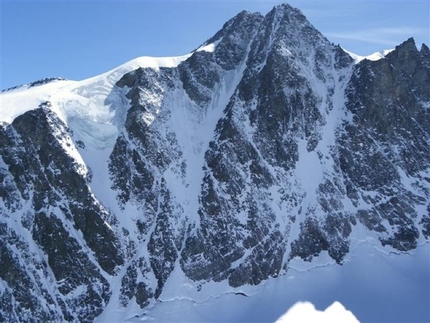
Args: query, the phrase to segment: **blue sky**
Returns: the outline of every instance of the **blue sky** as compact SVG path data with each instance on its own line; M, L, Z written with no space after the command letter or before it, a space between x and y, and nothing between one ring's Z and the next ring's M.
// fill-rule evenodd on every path
M0 88L2 89L48 77L61 77L78 80L97 75L138 56L176 56L190 52L218 31L226 21L244 9L265 14L274 6L285 1L242 0L214 0L210 1L196 0L181 1L177 0L130 0L116 1L108 0L76 1L0 0L1 24L0 52L1 66ZM364 55L390 48L413 36L419 49L422 43L430 44L430 1L426 0L326 1L290 0L290 4L300 9L317 29L333 42L357 54Z

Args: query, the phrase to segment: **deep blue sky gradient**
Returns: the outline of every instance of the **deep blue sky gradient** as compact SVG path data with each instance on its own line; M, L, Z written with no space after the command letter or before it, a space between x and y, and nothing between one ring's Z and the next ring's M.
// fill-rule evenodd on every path
M242 0L228 1L224 0L200 1L157 0L147 1L128 0L122 1L102 0L82 1L0 0L1 24L0 52L1 56L0 89L31 82L46 77L63 77L69 79L80 80L102 73L138 56L176 56L188 53L217 32L226 21L242 10L257 11L264 14L283 1ZM290 0L290 4L300 9L317 29L321 31L329 40L357 54L364 55L390 48L413 36L419 49L422 43L430 44L430 0L424 0L324 1Z

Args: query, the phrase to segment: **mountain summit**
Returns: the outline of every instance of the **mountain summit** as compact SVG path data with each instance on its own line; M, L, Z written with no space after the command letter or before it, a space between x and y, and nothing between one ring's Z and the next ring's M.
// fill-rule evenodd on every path
M266 15L244 11L226 23L220 31L187 56L172 58L138 58L102 75L79 82L62 80L1 93L0 170L0 321L92 321L104 313L145 307L183 285L197 293L210 290L216 282L230 290L246 285L254 285L287 272L292 258L317 263L319 255L326 254L339 265L363 240L392 252L406 252L429 240L430 233L430 51L425 44L419 52L411 38L379 60L362 60L358 63L339 46L335 46L310 24L300 11L288 5L278 5Z

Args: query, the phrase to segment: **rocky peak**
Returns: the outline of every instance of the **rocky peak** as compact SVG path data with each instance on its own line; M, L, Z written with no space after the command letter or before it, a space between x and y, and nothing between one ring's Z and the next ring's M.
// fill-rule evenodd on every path
M268 61L288 61L292 68L302 68L315 71L319 78L324 79L322 69L328 68L332 65L331 58L333 47L329 41L317 30L313 26L299 10L294 8L286 4L274 7L266 16L261 24L259 31L251 47L251 51L248 60L248 67L254 67L258 72Z
M400 45L384 59L377 61L364 60L356 65L340 46L334 46L308 22L301 12L288 5L279 5L265 16L244 11L226 23L220 31L176 65L146 65L118 78L103 107L125 114L111 150L94 150L71 124L57 117L54 108L59 102L45 102L0 128L0 202L0 243L0 263L0 305L0 321L26 321L30 318L41 321L91 321L108 306L109 313L145 307L183 278L192 293L210 292L214 282L227 281L229 290L245 284L254 285L288 271L292 258L299 257L308 262L324 252L340 265L351 248L365 240L385 246L389 252L411 250L430 236L430 179L429 49L424 45L419 53L412 38ZM90 85L83 80L88 97L102 97L99 82ZM103 128L91 127L84 130L95 133Z
M430 51L429 47L425 44L423 42L420 52L423 56L428 56L430 55Z
M305 44L310 42L310 45L314 45L318 42L322 41L328 43L327 39L316 29L312 25L302 13L301 11L286 4L282 4L273 8L265 17L265 24L266 28L269 28L269 33L273 36L275 36L275 40L280 41L286 41L285 45L288 45L292 49L301 47Z
M394 48L396 49L386 56L387 64L390 64L396 70L395 73L401 73L402 77L406 83L407 81L413 87L420 100L426 102L430 101L430 87L427 85L430 84L430 76L429 72L430 62L430 55L426 54L426 45L423 44L421 51L418 51L415 42L413 38L410 38ZM375 63L383 66L383 61Z
M416 44L414 38L412 37L410 38L407 39L407 40L400 44L395 47L395 50L400 54L404 55L408 52L412 52L410 51L416 52L417 50Z
M420 52L422 58L423 64L424 65L428 68L430 67L430 51L429 47L425 44L423 42Z
M214 36L210 38L200 46L200 47L220 41L222 38L231 34L237 34L241 32L241 29L249 29L250 26L257 24L263 20L263 16L259 13L252 13L248 11L244 10L228 21L222 27Z
M285 3L274 6L273 9L265 16L270 17L276 17L275 20L285 20L290 23L293 23L298 21L300 22L304 22L308 20L306 18L298 8L295 8L288 4Z
M264 17L259 13L251 13L247 11L243 11L227 22L213 37L208 40L201 46L203 52L194 52L193 56L197 55L204 56L204 55L209 56L208 51L212 51L214 62L219 65L225 70L232 70L243 60L246 55L251 39L255 33ZM206 50L206 46L212 46L210 49Z
M399 45L395 47L395 50L389 53L386 57L395 67L400 69L407 73L407 74L411 76L417 72L417 65L421 60L420 54L416 47L415 42L413 38L409 38L408 40Z

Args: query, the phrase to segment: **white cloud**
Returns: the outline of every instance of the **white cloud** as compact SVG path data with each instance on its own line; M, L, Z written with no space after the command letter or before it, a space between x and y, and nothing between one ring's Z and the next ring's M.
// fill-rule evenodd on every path
M308 302L299 302L294 305L283 315L275 323L297 323L306 322L310 323L314 322L323 323L359 323L358 319L354 315L351 311L346 310L344 306L340 302L335 302L324 311L318 311L312 303Z
M348 40L353 40L365 42L370 43L386 45L396 45L410 37L415 37L419 35L425 35L429 31L423 28L409 27L394 27L390 28L377 28L358 30L349 31L331 32L326 32L325 34L328 38L332 38Z

